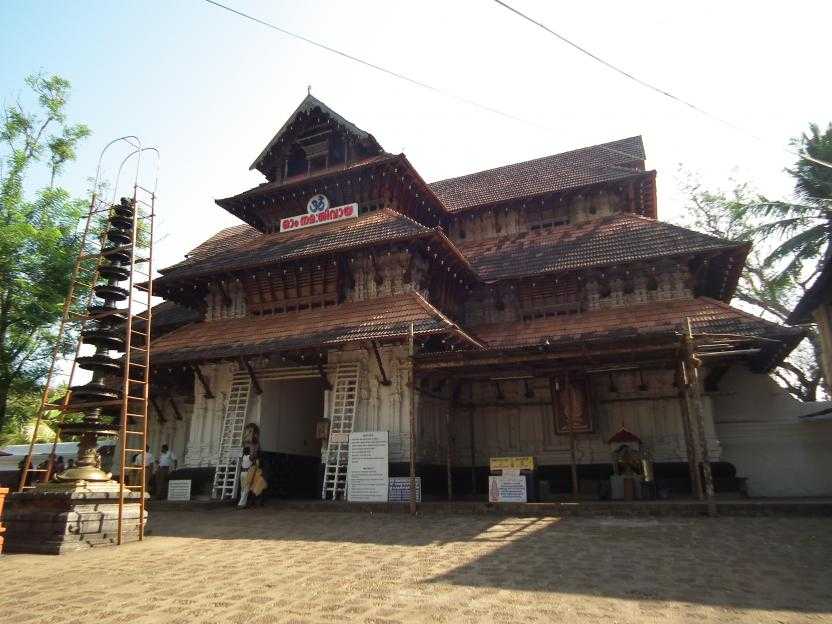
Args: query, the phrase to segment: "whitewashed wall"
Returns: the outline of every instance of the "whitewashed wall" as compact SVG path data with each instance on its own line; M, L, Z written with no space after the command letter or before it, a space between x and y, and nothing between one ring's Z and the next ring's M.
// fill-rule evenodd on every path
M339 362L360 362L364 372L359 383L359 392L360 398L353 431L389 431L389 457L391 462L409 462L410 401L408 388L410 369L406 348L402 345L381 345L380 351L383 367L391 383L388 387L381 383L381 374L374 355L366 349L360 348L330 352L329 363L332 368Z
M172 397L181 415L181 420L177 418L168 398L157 397L157 402L161 408L165 419L164 423L159 421L155 408L151 405L149 411L151 417L148 440L154 459L158 458L162 445L166 444L170 447L178 461L180 467L185 465L190 428L193 412L193 403L186 402L183 396Z
M233 373L236 369L235 365L224 363L223 364L205 365L200 368L215 398L207 399L201 384L194 377L194 403L184 465L191 467L215 466L218 452L219 435L222 424L222 420ZM249 409L253 407L250 401Z
M832 496L832 420L812 421L801 419L800 415L819 411L832 406L832 402L803 403L790 396L769 376L753 374L743 367L735 366L723 377L719 392L712 397L716 413L716 429L724 448L723 459L735 465L739 477L748 477L749 493L753 496L773 497L794 496Z
M354 426L355 431L383 430L389 432L391 462L409 461L409 425L410 417L408 393L409 363L404 345L390 346L381 345L380 352L385 370L392 383L388 386L382 386L379 368L373 353L362 347L330 351L327 368L330 380L334 381L335 370L338 362L359 362L362 371L359 383L359 400ZM186 466L201 467L216 465L222 421L227 397L233 375L237 368L235 364L203 365L202 370L214 394L215 399L206 399L200 383L195 379L195 397L185 458ZM247 421L261 423L261 397L252 391L249 400ZM266 360L254 363L257 375L264 378L277 374L279 370ZM318 374L316 367L301 368L293 367L294 372L314 376ZM325 414L330 398L330 392L325 392Z
M497 406L496 387L492 384L476 384L473 396L463 399L495 404L487 407L457 408L453 415L453 465L471 466L471 421L473 417L475 465L487 465L491 456L534 455L538 465L561 465L570 463L569 436L555 434L548 379L536 379L531 383L535 398L525 399L523 381L500 382L506 402L528 401L527 405ZM590 393L595 397L595 433L576 435L576 458L579 464L605 463L610 461L610 448L605 441L623 426L637 434L659 462L687 462L679 401L671 371L654 371L643 374L648 390L640 390L641 378L637 372L623 372L612 375L616 391L610 391L610 379L608 375L593 376ZM443 464L446 460L445 402L425 397L419 415L419 456L421 462ZM715 461L720 458L721 448L714 431L710 400L705 399L705 426L710 460Z

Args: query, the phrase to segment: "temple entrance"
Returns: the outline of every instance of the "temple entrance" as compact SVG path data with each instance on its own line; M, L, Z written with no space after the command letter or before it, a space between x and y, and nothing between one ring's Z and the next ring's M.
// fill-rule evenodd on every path
M264 473L269 484L268 496L283 498L315 498L320 496L319 472L320 474L321 441L316 438L316 424L324 416L324 387L321 379L302 379L287 381L268 381L263 384L260 420L260 442Z

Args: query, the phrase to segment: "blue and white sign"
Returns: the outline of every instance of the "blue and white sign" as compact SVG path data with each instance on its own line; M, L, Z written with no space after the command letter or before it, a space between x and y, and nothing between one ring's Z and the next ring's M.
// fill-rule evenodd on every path
M330 207L330 203L327 197L322 194L317 194L310 198L307 204L307 212L310 214L317 214L326 211Z

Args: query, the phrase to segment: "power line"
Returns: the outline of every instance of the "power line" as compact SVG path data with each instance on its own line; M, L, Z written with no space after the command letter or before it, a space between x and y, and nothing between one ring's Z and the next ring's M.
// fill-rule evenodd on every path
M762 138L754 134L732 122L716 115L651 83L644 80L608 61L562 35L552 29L501 0L492 0L499 5L527 21L542 29L551 35L611 70L640 85L685 106L702 115L717 121L737 131L748 135L760 142L765 142ZM832 168L832 163L817 159L803 152L786 149L786 152L826 167Z
M416 79L319 42L223 4L214 0L203 0L207 3L268 28L359 64L416 86L468 105L514 121L553 133L558 133L555 129L472 100ZM640 156L631 154L608 146L599 145L598 148L627 158L631 160L641 160ZM595 166L607 168L617 166L602 163L589 163Z

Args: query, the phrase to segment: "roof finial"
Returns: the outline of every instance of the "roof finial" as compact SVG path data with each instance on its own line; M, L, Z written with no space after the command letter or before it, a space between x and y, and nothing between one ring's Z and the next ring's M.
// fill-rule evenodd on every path
M310 94L311 96L311 85L308 85L307 92L308 97Z

